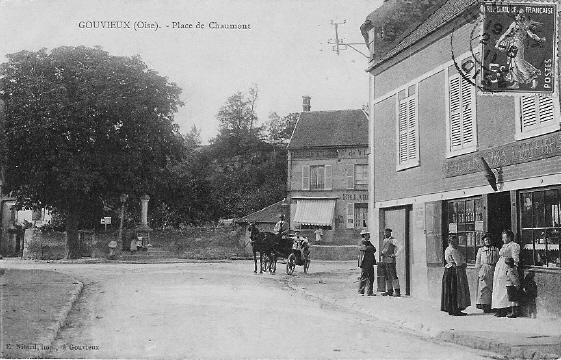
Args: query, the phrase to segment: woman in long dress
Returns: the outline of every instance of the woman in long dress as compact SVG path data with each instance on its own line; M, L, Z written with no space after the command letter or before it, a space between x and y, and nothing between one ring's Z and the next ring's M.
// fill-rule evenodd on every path
M478 282L476 307L483 310L486 313L491 312L492 293L493 287L493 281L495 266L499 258L499 249L491 244L491 240L489 234L485 234L483 237L484 246L478 249L475 266L478 271Z
M469 288L466 272L466 263L464 258L457 248L458 241L455 235L450 235L448 239L449 244L445 251L445 259L446 263L443 276L442 283L441 310L453 316L463 316L468 315L461 311L465 309L472 304L471 303Z
M495 316L502 317L506 316L512 306L518 306L518 303L509 301L507 291L507 286L508 278L507 274L508 266L504 261L508 258L512 258L514 261L514 265L517 267L519 263L520 245L514 242L514 235L512 231L508 230L504 230L501 234L503 243L504 243L499 252L500 257L495 268L493 280L492 303L492 308L496 310Z
M513 21L507 30L500 37L497 41L495 47L500 50L508 52L509 56L508 72L505 77L506 80L513 83L509 88L514 89L518 89L520 84L527 84L532 83L531 88L534 89L537 87L537 78L542 72L525 59L526 40L529 37L539 42L546 42L545 37L541 38L532 31L533 28L537 23L528 19L524 10L521 8L515 17L515 21Z

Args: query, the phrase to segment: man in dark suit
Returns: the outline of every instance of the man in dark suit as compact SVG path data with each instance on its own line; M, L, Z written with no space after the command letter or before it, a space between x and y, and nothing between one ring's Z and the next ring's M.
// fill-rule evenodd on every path
M358 292L363 295L366 287L367 295L370 296L376 296L373 292L374 272L374 265L376 264L375 255L376 249L370 241L370 233L364 229L361 233L362 241L359 254L358 261L358 265L361 269L361 276L360 281L359 288Z

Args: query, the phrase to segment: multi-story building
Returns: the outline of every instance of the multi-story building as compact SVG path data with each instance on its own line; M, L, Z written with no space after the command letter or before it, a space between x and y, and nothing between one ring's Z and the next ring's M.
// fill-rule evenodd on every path
M368 210L368 120L364 110L310 111L310 97L304 96L303 108L288 146L288 195L287 200L290 205L290 224L292 229L299 228L312 240L315 236L313 232L320 227L323 231L323 243L331 245L356 244L359 232L367 226Z
M502 229L512 229L521 247L521 260L525 270L535 272L538 287L538 308L545 313L561 315L561 263L559 249L561 233L561 145L559 87L555 82L551 94L515 92L491 93L483 85L481 77L485 54L481 54L481 43L485 41L485 35L498 36L509 26L484 28L480 4L477 0L447 0L438 5L433 11L389 46L378 52L375 39L379 39L380 9L369 15L362 29L372 54L367 70L370 75L370 197L371 212L369 222L376 242L382 238L382 230L387 227L394 229L394 236L402 241L404 250L397 267L408 293L414 296L439 299L443 265L443 255L447 234L458 234L460 247L467 259L472 297L476 292L475 254L482 243L482 234L489 231L499 246ZM558 48L558 15L553 29L536 28L536 46L540 46L542 36ZM524 8L530 19L537 14L545 14L543 6L555 6L555 2L525 2ZM554 62L543 61L558 80L559 59L554 55ZM519 12L519 8L493 8L492 11ZM526 57L534 56L537 50L527 50ZM494 35L484 31L497 31Z

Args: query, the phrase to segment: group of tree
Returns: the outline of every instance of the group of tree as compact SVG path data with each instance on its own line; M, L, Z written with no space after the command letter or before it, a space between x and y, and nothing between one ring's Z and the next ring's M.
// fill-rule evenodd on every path
M194 126L188 134L181 134L173 116L182 104L180 87L146 66L140 57L113 56L100 48L76 47L60 47L52 50L24 51L7 55L8 61L0 65L1 88L0 93L4 109L0 113L0 172L5 171L5 191L17 197L19 208L50 208L62 221L68 234L68 257L79 257L78 228L93 228L101 216L119 212L121 194L128 194L127 218L133 222L138 211L138 197L149 193L153 226L201 225L218 219L243 216L282 199L285 195L286 181L286 145L298 117L293 114L283 117L273 113L266 124L259 125L255 109L259 93L256 86L245 93L238 92L228 98L217 114L219 133L208 145L201 145L200 133Z

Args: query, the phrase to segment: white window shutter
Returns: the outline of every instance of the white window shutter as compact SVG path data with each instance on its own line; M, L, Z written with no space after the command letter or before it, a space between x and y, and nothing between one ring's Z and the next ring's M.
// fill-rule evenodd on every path
M416 111L416 98L415 97L408 99L408 113L407 117L408 127L408 160L413 160L417 158L417 133L416 135L417 130Z
M354 228L354 203L347 203L347 214L346 227L347 229L351 229Z
M475 111L474 107L475 97L475 87L470 84L467 80L462 78L461 85L461 103L462 133L462 147L466 147L475 145L476 138L475 129Z
M408 143L409 145L408 136L408 105L406 101L399 102L398 127L399 127L398 152L398 160L399 164L407 163L408 158Z
M332 165L325 165L324 170L325 170L324 183L324 189L327 190L332 190L333 185L331 184L333 183L332 178Z
M461 84L459 75L449 79L449 108L450 150L452 151L457 150L462 148L462 121L461 117L462 113L461 94Z
M346 181L346 188L349 189L354 189L354 164L351 164L346 167L346 174L347 172Z
M302 168L302 190L310 190L310 166L308 165L304 165Z
M538 115L537 97L533 95L529 96L521 96L520 114L521 120L521 127L523 132L534 128L539 124Z
M551 124L554 120L554 102L553 97L539 96L537 102L538 100L539 114L539 118L540 124Z

